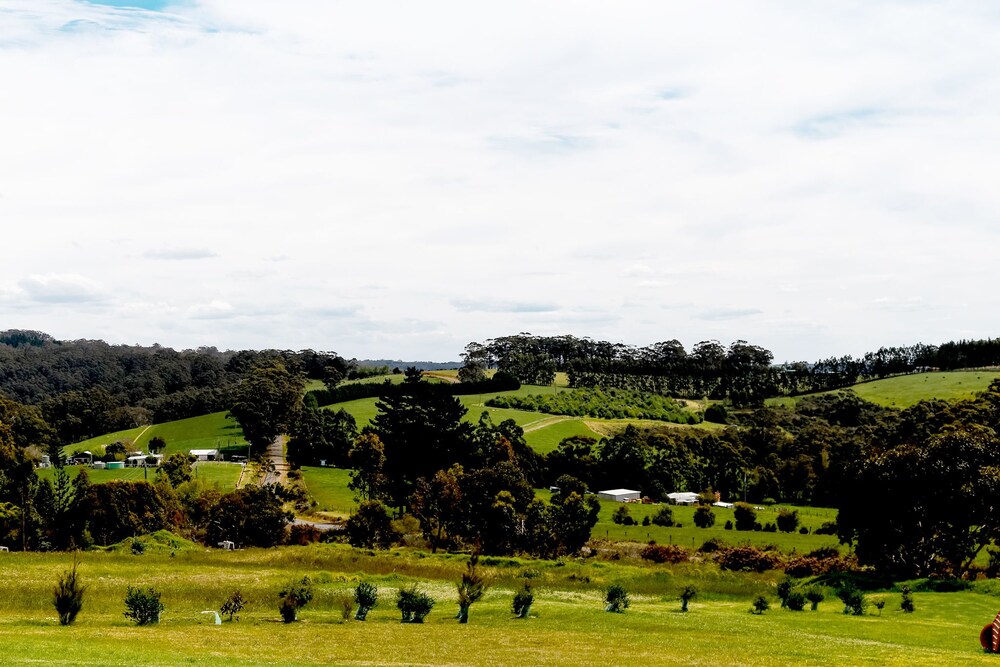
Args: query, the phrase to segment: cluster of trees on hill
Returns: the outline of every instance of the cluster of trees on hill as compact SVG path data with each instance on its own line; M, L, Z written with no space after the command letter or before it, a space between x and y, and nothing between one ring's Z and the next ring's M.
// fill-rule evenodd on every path
M352 372L352 363L333 353L308 350L296 352L276 350L225 352L209 347L180 352L157 345L151 347L114 345L92 340L58 341L40 332L14 330L0 333L0 394L38 410L32 414L46 423L45 436L32 443L41 447L52 445L54 454L59 446L110 432L228 409L232 401L234 388L252 368L268 361L278 361L310 378L334 384Z
M949 342L938 346L920 344L900 347L885 347L857 358L845 356L810 362L796 362L774 365L772 352L739 339L727 347L714 340L699 342L688 352L677 339L640 347L570 336L540 336L517 334L468 344L463 355L463 376L474 377L492 367L504 372L526 384L543 385L552 384L556 372L567 372L571 387L615 387L679 397L727 399L737 406L756 406L771 396L806 393L845 387L857 382L930 369L1000 366L1000 339Z

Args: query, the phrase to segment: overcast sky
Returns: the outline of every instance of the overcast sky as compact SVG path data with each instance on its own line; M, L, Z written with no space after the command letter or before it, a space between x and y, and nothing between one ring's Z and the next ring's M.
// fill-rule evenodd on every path
M317 349L360 358L457 359L466 342L514 333L567 334L628 343L745 339L773 350L777 361L860 353L888 345L1000 336L1000 294L997 277L1000 222L1000 7L984 2L666 2L339 2L331 0L142 0L90 3L71 0L0 0L0 328L38 328L60 338L189 347Z

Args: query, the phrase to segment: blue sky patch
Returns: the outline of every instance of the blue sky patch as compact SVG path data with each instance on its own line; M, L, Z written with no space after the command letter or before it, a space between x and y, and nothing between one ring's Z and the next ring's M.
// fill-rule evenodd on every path
M152 11L161 11L171 4L170 0L87 0L91 4L109 6L113 7L142 9Z

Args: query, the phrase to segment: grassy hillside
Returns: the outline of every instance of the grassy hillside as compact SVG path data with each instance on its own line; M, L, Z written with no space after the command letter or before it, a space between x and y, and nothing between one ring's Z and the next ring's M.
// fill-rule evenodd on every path
M147 451L149 439L157 435L166 440L167 446L163 453L167 455L177 452L184 452L193 449L215 449L230 450L243 454L247 444L236 421L226 418L226 412L218 412L205 415L109 434L68 446L63 450L69 453L81 450L88 450L92 451L112 442L126 440L132 442L136 450Z
M951 371L945 372L923 373L889 378L856 384L850 388L863 399L886 407L905 408L913 405L922 400L937 399L952 401L971 399L977 393L985 390L993 380L1000 376L1000 371ZM792 405L800 397L771 399L767 403L772 405Z
M773 588L780 574L727 574L710 564L657 566L588 560L557 562L514 559L483 559L493 585L471 610L469 625L457 624L455 586L467 559L463 556L418 554L404 549L375 555L336 544L231 552L196 549L133 555L127 551L81 554L80 575L89 587L83 610L74 626L58 627L49 601L53 580L71 563L67 554L9 553L0 560L0 633L5 665L50 665L83 664L105 667L190 664L205 667L234 665L410 665L573 666L594 663L633 665L964 665L995 664L997 657L983 654L977 642L978 630L996 615L997 598L979 593L915 593L916 613L899 613L899 592L882 592L888 604L881 616L848 617L831 594L816 612L779 609ZM157 587L166 606L160 625L136 628L122 617L124 590L135 583ZM307 575L316 582L316 597L301 613L302 622L286 625L277 622L276 592L288 579ZM397 588L416 582L438 602L423 625L401 625L393 602ZM379 603L366 622L342 621L338 602L362 578L379 586ZM202 610L215 609L237 588L251 601L239 622L213 626ZM526 572L533 576L535 596L531 619L512 621L511 598ZM632 604L623 614L608 614L602 608L602 590L611 582L622 582L631 593ZM689 583L699 590L687 614L679 613L678 592ZM773 609L759 616L746 613L757 594L769 596Z

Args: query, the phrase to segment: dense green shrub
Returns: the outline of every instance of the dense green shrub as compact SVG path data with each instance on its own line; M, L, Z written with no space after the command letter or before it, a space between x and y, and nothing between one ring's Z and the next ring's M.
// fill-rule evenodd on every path
M635 521L632 518L626 505L622 504L614 512L612 516L612 520L615 524L622 525L634 525Z
M362 621L366 620L367 614L377 605L378 597L378 591L376 586L367 582L360 582L355 589L354 594L354 602L359 606L355 615L355 620Z
M699 505L694 512L693 520L696 526L700 528L708 528L714 525L715 521L715 515L710 506L704 505Z
M124 601L126 609L124 616L139 626L158 623L165 606L161 601L161 593L150 587L145 589L129 586Z
M652 517L651 521L655 525L665 527L669 527L674 525L673 513L671 507L668 505L662 505Z
M748 531L753 530L756 522L756 512L752 505L741 502L734 503L734 515L735 529L739 531Z
M864 614L867 607L867 603L860 589L850 582L846 582L837 592L837 597L844 603L844 614L848 614L860 616Z
M279 602L279 612L284 623L291 623L297 621L298 611L309 603L313 598L314 594L312 580L306 576L299 580L293 580L287 583L278 594Z
M795 584L794 580L789 577L786 577L777 584L776 593L781 603L781 607L783 608L787 606L787 600L793 589Z
M901 589L902 596L900 606L901 610L906 613L911 613L915 611L915 607L912 592L909 586L905 585Z
M776 528L782 532L787 533L795 532L799 525L799 516L797 510L789 510L784 508L780 510L776 519Z
M57 612L60 625L66 626L71 625L82 608L84 594L86 587L81 584L78 574L78 561L74 560L72 569L65 572L58 578L53 593L53 603Z
M806 600L805 594L800 591L792 590L784 601L787 608L793 611L802 611L804 608Z
M726 408L721 404L716 403L707 407L704 413L704 421L721 424L727 424L728 416Z
M770 605L767 599L763 596L758 596L754 601L751 608L750 612L758 615L762 614L770 608Z
M528 580L525 580L522 590L515 593L512 604L512 611L517 617L523 619L528 618L530 608L533 603L534 597L531 586Z
M819 588L814 586L807 589L805 594L806 599L810 602L812 611L817 611L819 603L826 599L823 591Z
M630 606L630 600L627 592L624 587L618 584L612 584L607 589L605 595L605 612L621 613Z
M397 597L397 607L401 613L401 623L423 623L425 618L430 612L435 604L435 600L425 593L419 590L416 584L406 589L399 589Z

